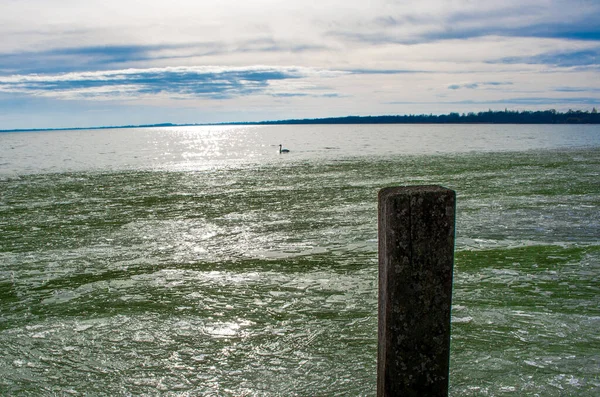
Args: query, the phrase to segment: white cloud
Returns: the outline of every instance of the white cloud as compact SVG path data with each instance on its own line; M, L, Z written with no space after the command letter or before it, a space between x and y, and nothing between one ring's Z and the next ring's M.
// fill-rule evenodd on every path
M239 115L280 114L272 117L324 117L328 111L337 115L365 113L374 114L414 111L439 112L462 101L482 104L507 98L543 97L574 98L579 87L598 88L600 63L595 60L600 52L600 2L594 0L509 0L498 3L469 0L376 0L367 2L355 0L324 0L316 1L259 0L245 3L238 0L91 0L86 2L71 0L0 0L0 47L0 91L5 95L36 96L54 100L125 101L131 106L204 107L230 114L232 108L239 109ZM254 71L268 73L261 77L243 78ZM499 86L485 85L490 82L513 83ZM447 89L453 85L475 89ZM576 87L557 92L556 87ZM414 103L414 107L391 105Z
M66 100L124 100L171 96L174 100L203 98L222 99L230 99L248 95L295 96L311 96L336 95L327 91L322 82L348 73L349 72L299 67L281 67L256 65L247 67L202 66L132 69L86 72L74 72L58 74L40 74L0 76L0 92L50 97Z

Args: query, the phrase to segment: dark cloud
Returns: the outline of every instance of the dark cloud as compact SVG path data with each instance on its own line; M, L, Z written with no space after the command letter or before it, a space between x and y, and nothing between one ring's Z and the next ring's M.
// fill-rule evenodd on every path
M504 82L490 81L488 82L476 82L472 83L454 84L448 86L448 89L454 90L463 89L472 89L485 88L502 86L511 85L514 83L510 82Z
M159 60L174 60L185 58L211 56L228 53L259 52L287 52L296 53L328 49L324 46L308 44L279 42L270 38L263 38L239 43L234 46L219 42L206 42L179 44L142 45L116 45L58 48L42 51L17 52L0 54L0 75L17 74L74 72L92 70L109 70L117 68L121 68L129 63L149 62Z
M422 70L395 69L347 69L343 71L353 74L362 74L377 75L381 74L386 75L402 74L425 73L433 73L432 71Z
M276 93L271 95L271 96L280 98L299 97L304 97L309 96L308 94L304 93Z
M596 104L600 101L598 98L588 97L566 97L557 98L547 97L524 97L522 98L509 98L500 100L478 101L468 101L456 102L454 103L471 104L503 104L526 105L548 105L563 104L586 105L591 105Z
M404 44L408 45L415 44L430 41L422 37L412 35L408 36L403 35L403 36L392 34L382 31L374 31L370 30L366 32L360 32L353 30L332 30L324 34L325 36L340 39L343 41L348 41L369 44L367 45L393 44Z
M234 52L287 52L298 53L308 51L312 51L327 50L331 48L323 45L315 44L290 43L280 42L272 38L261 38L259 39L255 39L242 42L236 46Z
M598 48L585 50L554 52L541 54L532 56L510 57L501 58L489 63L520 64L543 64L563 67L586 66L600 65L600 45Z
M164 50L187 50L189 54L199 55L211 55L223 50L219 43L193 43L195 44L171 45L117 45L59 48L43 51L16 52L0 54L0 74L7 74L51 73L93 70L109 70L127 63L163 59L174 59L178 57L173 55L165 56L159 53Z
M182 68L173 68L71 73L52 75L36 75L16 76L0 78L0 92L35 95L41 94L64 98L90 98L133 97L143 95L167 94L171 97L202 97L212 99L224 99L248 95L265 93L269 95L281 97L304 96L320 97L338 95L334 93L274 92L271 88L271 82L302 78L319 73L319 71L291 68L262 67L258 68Z
M494 100L474 100L452 101L428 102L420 102L398 101L386 102L386 104L403 105L412 104L437 105L518 105L528 106L539 105L566 105L570 104L577 105L596 105L600 102L600 98L588 97L562 97L558 98L548 97L523 97L519 98L509 98Z
M582 87L558 87L553 89L556 92L585 92L600 93L600 88Z
M563 20L558 19L564 6L576 7L580 4L569 4L565 2L558 2L550 5L551 9L544 11L553 16L542 19L539 6L519 4L498 9L492 12L476 9L453 12L442 16L417 14L400 16L384 15L374 18L369 22L334 29L328 32L328 36L350 41L373 45L382 44L404 44L408 45L449 40L476 38L486 36L552 38L600 41L600 2L583 2L581 12L572 14Z

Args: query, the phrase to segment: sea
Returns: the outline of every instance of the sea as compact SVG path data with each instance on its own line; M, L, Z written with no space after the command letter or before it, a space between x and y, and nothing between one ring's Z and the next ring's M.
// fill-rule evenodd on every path
M457 202L450 369L450 396L600 396L600 125L399 125L180 126L144 128L0 133L0 396L372 396L376 395L378 262L377 255L377 192L383 187L438 184L456 191ZM279 143L291 152L279 155Z

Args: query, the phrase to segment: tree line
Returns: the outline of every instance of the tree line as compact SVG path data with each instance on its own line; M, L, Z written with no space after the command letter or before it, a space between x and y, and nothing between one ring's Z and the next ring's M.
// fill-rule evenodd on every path
M541 111L495 111L489 110L485 112L453 113L438 115L431 114L409 115L360 116L353 116L307 119L298 119L256 122L248 123L234 123L238 124L258 124L262 125L275 124L395 124L399 123L412 124L426 123L443 124L471 124L480 123L503 124L600 124L600 115L594 107L592 111L570 110L566 112L560 112L553 109Z
M566 112L560 112L553 109L541 111L495 111L489 110L485 112L453 113L438 115L429 114L411 115L356 116L335 117L307 119L294 119L251 122L228 122L224 123L180 124L168 123L135 125L65 128L33 129L14 129L0 130L1 132L69 130L155 127L181 126L216 125L271 125L294 124L428 124L474 124L478 123L497 124L600 124L600 114L594 107L592 111L570 110Z

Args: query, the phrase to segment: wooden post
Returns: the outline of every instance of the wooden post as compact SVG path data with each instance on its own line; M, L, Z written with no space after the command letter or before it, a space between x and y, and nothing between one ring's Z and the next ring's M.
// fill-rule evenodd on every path
M377 397L411 396L426 397L448 396L451 305L455 228L455 192L439 186L414 186L382 189L379 193L379 304Z

